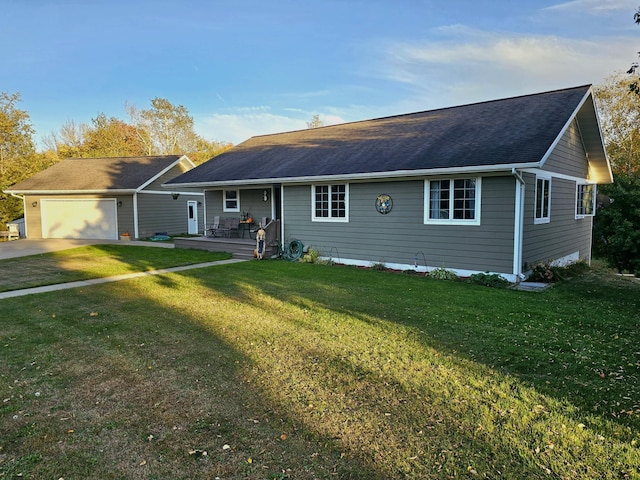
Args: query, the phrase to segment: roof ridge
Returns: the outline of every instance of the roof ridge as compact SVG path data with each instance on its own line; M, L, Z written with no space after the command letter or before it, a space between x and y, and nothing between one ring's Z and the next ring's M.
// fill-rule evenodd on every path
M342 123L338 124L321 126L310 129L300 129L281 132L277 132L252 136L248 140L287 134L303 132L310 130L321 130L368 122L372 122L422 114L450 110L460 108L519 99L520 98L532 97L545 95L584 88L591 88L593 84L584 84L578 86L551 90L543 92L539 92L528 94L517 95L510 97L502 98L498 98L445 107L441 107L432 109L385 116Z

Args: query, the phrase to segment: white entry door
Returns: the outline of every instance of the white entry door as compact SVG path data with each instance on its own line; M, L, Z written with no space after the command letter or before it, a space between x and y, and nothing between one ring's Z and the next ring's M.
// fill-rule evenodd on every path
M197 205L197 201L187 201L188 215L188 234L198 234L198 220Z

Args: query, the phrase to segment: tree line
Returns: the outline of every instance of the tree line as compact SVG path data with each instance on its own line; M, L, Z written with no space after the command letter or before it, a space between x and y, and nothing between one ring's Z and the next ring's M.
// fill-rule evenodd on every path
M88 123L77 123L72 120L65 122L58 130L45 136L43 140L44 148L37 150L34 138L35 133L28 112L19 108L21 97L19 93L0 92L0 229L4 229L6 224L22 215L23 202L3 192L10 186L25 179L65 158L87 158L185 154L196 164L200 164L232 147L230 143L207 140L195 133L193 118L183 105L174 105L168 100L161 98L153 98L149 109L140 109L132 105L126 105L129 122L100 113Z

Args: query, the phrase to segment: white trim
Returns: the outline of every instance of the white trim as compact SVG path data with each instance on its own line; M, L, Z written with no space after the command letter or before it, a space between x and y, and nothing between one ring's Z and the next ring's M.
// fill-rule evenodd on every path
M579 250L568 255L562 257L551 262L550 265L553 266L563 267L575 263L580 260Z
M551 213L551 207L552 199L551 195L552 189L552 177L549 175L540 174L535 176L534 203L534 224L538 225L541 224L546 224L550 223ZM538 191L538 180L548 181L548 195L547 216L544 216L544 205L542 205L542 216L537 218Z
M133 196L133 206L134 228L134 239L140 238L139 237L139 223L138 202L138 192L136 192Z
M175 193L182 195L200 196L204 196L204 192L181 191L179 190L164 191L148 190L144 190L136 193L142 194L165 195L171 195Z
M520 174L514 169L512 173L515 179L515 193L514 216L514 236L513 259L513 273L516 277L520 278L522 274L523 256L523 242L524 234L523 230L524 222L524 211L526 188L526 183Z
M435 179L428 179L424 180L423 213L423 223L426 225L450 225L473 226L479 226L481 223L481 203L482 193L481 191L482 177L446 177ZM450 190L450 198L449 219L434 219L430 218L430 190L432 181L449 180L452 182L456 180L468 180L473 178L476 182L475 187L475 202L474 219L468 220L452 219L454 210L453 203L454 188L452 183Z
M576 182L575 195L575 209L574 211L575 215L575 219L582 219L590 217L594 217L596 215L597 201L597 184L590 182ZM593 186L592 207L592 213L588 214L578 214L578 200L579 188L582 186L586 186L588 185Z
M199 232L198 204L198 200L189 200L186 202L187 210L187 234L198 234ZM193 207L194 216L193 218L195 221L195 231L191 231L190 228L191 219L189 217L189 211L190 207Z
M539 163L540 167L545 166L544 165L551 155L569 128L573 121L577 119L577 115L591 95L592 91L592 87L590 87L585 94L582 99L574 110L554 141L549 148Z
M332 184L322 183L320 184L311 184L311 218L312 222L349 223L349 183L336 183ZM335 186L345 186L345 217L335 217L331 216L332 208L332 202L331 198L332 194L332 188ZM329 187L329 198L328 217L317 217L315 206L316 188L324 186Z
M222 202L223 212L240 212L240 189L223 189L222 194ZM227 208L227 203L226 192L236 192L236 202L237 206L234 208Z
M474 274L480 273L491 274L497 274L501 276L511 283L516 283L520 281L519 277L513 274L498 272L492 272L471 270L451 268L445 266L446 269L454 273L459 277L467 278ZM411 270L422 273L429 272L439 268L444 268L441 266L427 266L426 268L422 266L415 267L413 263L406 264L398 263L390 263L382 262L387 268L397 270ZM324 261L333 261L340 264L364 267L369 267L380 262L362 260L339 258L335 258L327 256L324 256L319 258Z
M477 177L484 173L501 173L510 174L513 168L520 169L539 167L539 162L534 163L524 163L499 165L477 166L425 169L359 173L349 174L294 177L283 177L259 179L246 178L248 179L207 182L179 183L168 185L169 187L200 188L234 186L241 185L243 186L273 184L277 183L284 184L335 183L343 183L353 180L378 180L403 179L409 177L416 177L420 178L439 175L456 176L470 176Z
M598 183L582 177L578 177L559 173L541 169L534 168L532 169L523 169L522 172L524 173L533 174L539 177L550 178L555 178L563 180L570 181L588 183Z

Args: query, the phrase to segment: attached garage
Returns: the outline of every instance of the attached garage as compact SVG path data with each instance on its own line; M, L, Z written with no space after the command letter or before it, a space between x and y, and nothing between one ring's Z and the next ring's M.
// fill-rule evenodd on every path
M118 239L117 206L115 199L41 199L42 238L108 239Z

